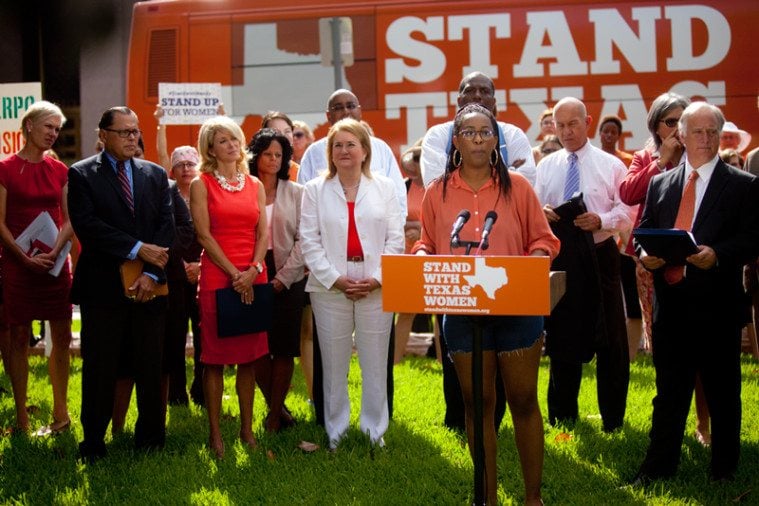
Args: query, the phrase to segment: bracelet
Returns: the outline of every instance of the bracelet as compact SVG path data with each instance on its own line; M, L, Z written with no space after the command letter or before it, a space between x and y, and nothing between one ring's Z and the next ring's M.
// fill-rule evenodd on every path
M254 267L257 271L259 275L260 274L262 273L264 269L261 263L261 262L256 261L249 263L250 267Z

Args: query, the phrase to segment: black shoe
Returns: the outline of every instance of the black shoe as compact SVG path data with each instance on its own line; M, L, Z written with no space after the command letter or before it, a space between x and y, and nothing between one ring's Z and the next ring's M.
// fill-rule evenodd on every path
M189 406L189 400L187 396L185 395L184 397L180 396L173 398L168 399L168 404L172 406L182 406L186 407Z
M638 472L632 479L628 481L627 485L634 488L644 488L651 484L656 479L643 472Z
M734 481L735 477L733 472L716 472L712 471L710 474L710 481L715 484L727 484Z
M79 444L79 459L84 463L90 465L103 458L107 455L106 447L103 441L96 444L88 443L84 441Z

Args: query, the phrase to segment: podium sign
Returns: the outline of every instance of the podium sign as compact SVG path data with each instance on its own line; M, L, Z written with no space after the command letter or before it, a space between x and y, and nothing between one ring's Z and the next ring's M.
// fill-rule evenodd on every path
M551 260L547 257L509 256L454 256L432 255L382 255L382 277L383 307L384 311L407 313L435 313L481 315L549 315L551 308L549 273Z

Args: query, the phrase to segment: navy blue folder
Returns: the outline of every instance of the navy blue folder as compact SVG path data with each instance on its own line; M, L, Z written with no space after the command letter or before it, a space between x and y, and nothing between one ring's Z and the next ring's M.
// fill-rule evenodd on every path
M272 324L274 291L271 283L253 285L254 299L252 304L244 304L241 300L240 294L232 288L217 289L215 293L217 308L217 334L219 338L233 337L252 333L256 333L270 330Z
M659 229L637 228L632 231L635 239L645 251L649 255L661 258L671 265L682 265L686 263L685 258L693 254L698 253L698 249L690 233L686 231L678 229Z

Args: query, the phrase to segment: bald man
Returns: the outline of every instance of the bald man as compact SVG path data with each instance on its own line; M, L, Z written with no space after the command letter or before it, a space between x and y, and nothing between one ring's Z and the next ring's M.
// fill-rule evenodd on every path
M401 207L404 220L407 212L406 187L395 156L386 142L372 135L370 138L371 142L371 171L389 177L395 183L396 191ZM337 121L349 117L361 122L361 107L358 99L350 90L340 89L330 95L325 113L330 125L334 125ZM328 167L326 156L326 146L327 138L325 137L311 144L307 149L302 158L298 175L298 183L304 184L326 171Z
M626 168L618 158L590 144L586 133L592 120L581 100L571 97L560 100L554 108L554 120L557 134L564 148L543 158L537 166L535 188L551 227L562 243L560 255L553 261L552 270L567 270L567 286L565 295L552 312L546 324L546 353L551 359L548 395L549 422L554 425L561 423L573 424L578 416L578 397L582 374L582 364L597 356L597 393L604 431L611 432L623 426L629 377L629 359L620 275L620 259L615 236L631 227L632 220L631 211L620 199L619 186L626 174ZM572 218L562 218L553 210L579 192L583 197L585 210Z

